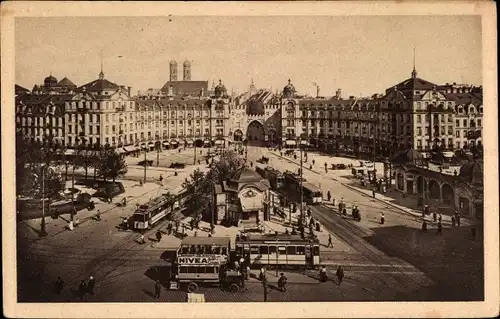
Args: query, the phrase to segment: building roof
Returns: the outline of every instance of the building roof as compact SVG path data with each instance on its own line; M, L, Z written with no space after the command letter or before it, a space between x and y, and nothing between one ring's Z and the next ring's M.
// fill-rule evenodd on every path
M239 183L259 182L263 179L262 178L256 171L246 166L244 166L241 168L232 176L231 181Z
M67 87L71 87L76 88L76 85L66 77L65 77L57 83L57 86Z
M228 237L186 237L181 241L181 245L211 245L226 246L230 244L230 238Z
M30 92L29 90L19 85L15 84L15 94L20 94Z
M417 77L413 78L410 78L399 83L395 86L396 89L405 91L408 90L430 90L436 87L437 87L437 85Z
M50 75L44 79L44 82L48 82L57 83L57 79L54 76Z
M83 91L84 87L86 92L95 92L107 90L116 90L120 88L118 85L108 80L104 79L97 79L93 81L83 85L77 88L78 91Z
M208 91L208 81L167 81L161 89L162 92L169 93L169 87L172 86L175 95L181 95L190 94L199 95L202 89L204 90L204 95L206 95Z
M477 184L482 184L483 180L483 175L484 171L483 168L483 164L481 161L475 160L471 163L468 163L461 166L459 176L463 179L469 182L471 182Z
M482 96L476 95L478 94L468 93L445 93L445 96L450 100L455 101L456 106L461 105L470 105L468 104L481 105L482 103Z
M157 100L160 106L177 105L181 105L194 106L198 105L202 106L206 105L207 99L197 99L199 98L193 99L188 99L174 98L172 99L161 99Z

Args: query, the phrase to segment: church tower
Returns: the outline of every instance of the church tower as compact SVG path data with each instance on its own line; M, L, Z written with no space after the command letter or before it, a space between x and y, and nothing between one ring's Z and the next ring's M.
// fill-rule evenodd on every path
M191 81L191 65L190 61L186 60L185 60L183 64L183 81Z
M177 81L177 67L178 69L177 62L175 60L171 60L173 61L170 61L170 81Z

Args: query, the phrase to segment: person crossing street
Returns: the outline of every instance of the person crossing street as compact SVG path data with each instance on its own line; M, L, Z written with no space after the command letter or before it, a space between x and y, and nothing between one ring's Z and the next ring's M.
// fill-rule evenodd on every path
M280 278L278 280L278 286L281 292L286 292L286 288L287 278L284 274L285 273L281 273L280 276Z
M339 265L337 269L336 274L338 281L338 285L340 285L343 280L344 276L344 272L342 266Z
M94 293L95 279L91 276L90 275L88 282L88 292L92 295L94 295Z
M333 248L333 244L331 234L329 234L328 239L328 243L327 247L329 248Z
M156 299L160 299L161 289L160 281L158 279L155 283L155 291L154 298Z

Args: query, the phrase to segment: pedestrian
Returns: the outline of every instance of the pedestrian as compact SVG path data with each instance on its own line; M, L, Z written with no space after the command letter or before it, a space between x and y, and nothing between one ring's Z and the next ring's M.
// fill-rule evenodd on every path
M336 205L336 201L335 198L332 198L332 205L335 206Z
M139 241L140 244L145 244L145 241L144 234L141 234Z
M344 273L343 268L339 265L337 269L336 274L338 281L338 285L340 285L344 277Z
M327 247L331 248L329 247L333 248L333 246L331 234L329 234L328 239L328 243Z
M438 216L438 220L441 224L442 220L442 216L440 213Z
M194 235L194 237L197 237L198 232L196 231L198 230L195 230Z
M158 230L156 233L156 237L158 242L160 242L162 238L162 235L160 231Z
M91 295L94 295L94 293L95 279L91 276L90 275L88 282L88 290Z
M442 237L442 225L440 220L437 225L437 235L441 235Z
M331 196L332 198L330 190L328 190L327 195L327 200L330 201L331 201Z
M98 209L95 217L97 221L101 221L101 213L99 209Z
M280 278L278 280L278 286L281 292L286 292L286 287L287 277L283 274L285 273L281 273L280 276Z
M326 282L328 279L327 272L325 266L322 266L321 270L320 271L319 278L320 276L320 281L322 282Z
M455 216L452 216L451 219L452 223L452 227L455 227L456 225L456 220Z
M342 214L346 216L347 214L347 210L345 206L345 204L342 210Z
M422 232L427 232L427 223L425 219L424 218L422 225Z
M430 214L430 210L428 205L425 205L424 210L425 214L428 215Z
M60 276L59 275L55 283L55 292L58 294L60 294L62 291L64 287L64 282Z
M208 236L208 237L212 237L212 235L209 231Z
M79 287L79 294L80 300L84 300L86 293L87 286L86 285L85 280L81 280Z
M380 216L380 223L383 225L385 222L385 218L384 213L381 213Z
M376 195L375 190L374 188L372 191L372 196L374 199Z
M312 163L312 165L315 165L315 160L313 158Z
M156 299L160 299L161 289L160 281L158 280L156 280L154 290L155 288L155 292L154 297Z
M460 213L457 212L457 226L459 227L461 223L461 217Z
M436 222L437 220L437 213L435 212L433 212L433 221Z
M260 271L259 278L259 280L263 281L267 279L266 268L264 267L262 267Z

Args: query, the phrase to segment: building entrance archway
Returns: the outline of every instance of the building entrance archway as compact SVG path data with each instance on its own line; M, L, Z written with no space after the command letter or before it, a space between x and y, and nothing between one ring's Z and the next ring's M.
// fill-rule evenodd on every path
M268 132L268 143L272 145L278 144L277 143L277 135L275 130L274 129L270 129Z
M259 146L264 146L266 142L265 139L265 132L264 127L262 123L256 120L255 120L250 123L249 124L247 128L247 141L248 145Z
M236 142L242 142L243 140L243 132L241 130L237 129L233 134L233 141Z

